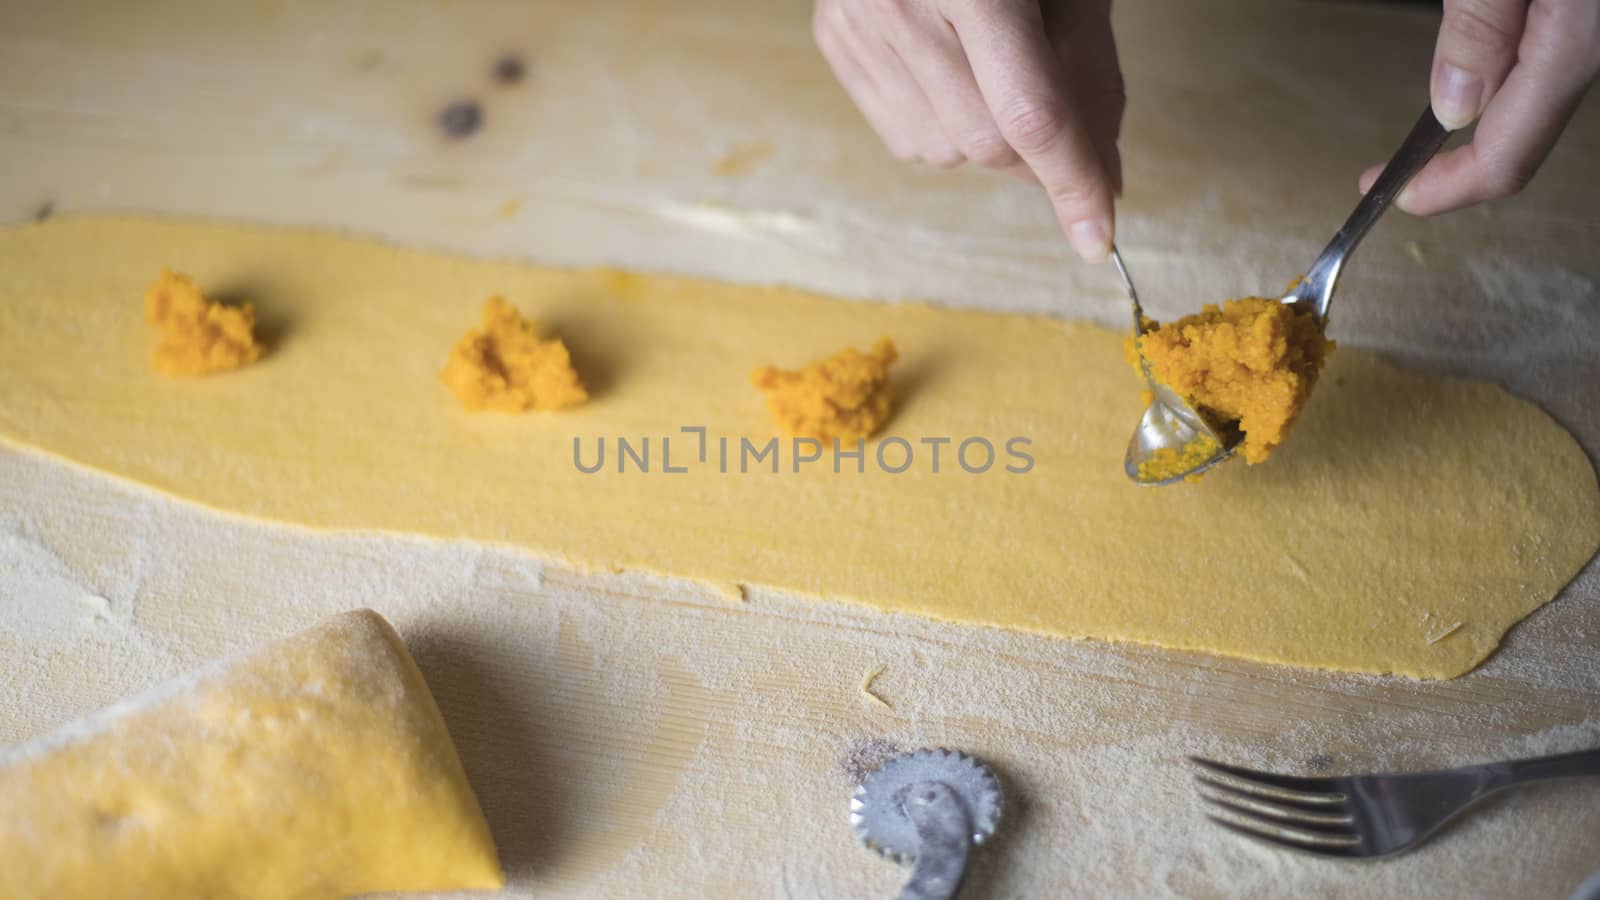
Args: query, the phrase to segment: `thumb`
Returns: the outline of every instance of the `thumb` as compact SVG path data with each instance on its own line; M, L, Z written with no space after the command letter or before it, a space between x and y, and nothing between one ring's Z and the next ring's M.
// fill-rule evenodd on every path
M1441 124L1452 130L1463 128L1475 121L1514 65L1529 5L1528 0L1444 0L1444 12L1436 48L1431 78L1431 99L1435 114Z

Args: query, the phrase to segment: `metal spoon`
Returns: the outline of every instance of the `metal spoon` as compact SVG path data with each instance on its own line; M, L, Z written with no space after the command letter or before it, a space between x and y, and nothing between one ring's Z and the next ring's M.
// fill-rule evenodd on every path
M1170 485L1205 471L1230 457L1243 437L1235 423L1214 427L1181 397L1152 377L1148 361L1139 349L1140 364L1153 397L1130 441L1124 463L1128 477L1143 486ZM1363 238L1407 183L1435 155L1450 133L1438 121L1429 105L1368 192L1305 275L1296 281L1280 301L1317 316L1325 327L1332 296L1342 267ZM1141 479L1139 469L1164 447L1180 452L1197 440L1214 440L1220 449L1204 462L1178 474L1159 479ZM1134 313L1136 342L1145 332L1145 317L1119 251L1113 246L1111 257L1130 299Z
M1153 377L1150 365L1138 341L1146 332L1148 323L1127 269L1117 247L1113 244L1110 256L1131 302L1134 319L1135 345L1142 373L1152 398L1129 444L1125 458L1125 473L1141 486L1160 486L1178 482L1187 477L1198 474L1227 459L1243 437L1236 427L1220 432L1173 390ZM1179 453L1196 441L1205 441L1220 448L1211 458L1194 468L1169 478L1148 480L1140 476L1141 465L1165 448Z

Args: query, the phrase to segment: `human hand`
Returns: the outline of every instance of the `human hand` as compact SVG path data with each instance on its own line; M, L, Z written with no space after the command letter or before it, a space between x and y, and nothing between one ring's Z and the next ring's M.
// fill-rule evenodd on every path
M1121 191L1121 164L1116 144L1124 107L1123 84L1110 25L1110 0L823 0L817 0L812 27L818 47L861 112L896 157L948 169L967 161L1008 172L1043 185L1070 243L1085 260L1101 260L1107 255L1114 231L1113 197Z
M1403 190L1396 202L1402 209L1418 215L1432 215L1519 193L1534 177L1600 70L1600 2L1585 0L1444 0L1444 17L1437 43L1431 77L1432 105L1440 123L1454 130L1479 122L1470 144L1441 153ZM1366 193L1384 167L1377 165L1362 174L1359 187Z

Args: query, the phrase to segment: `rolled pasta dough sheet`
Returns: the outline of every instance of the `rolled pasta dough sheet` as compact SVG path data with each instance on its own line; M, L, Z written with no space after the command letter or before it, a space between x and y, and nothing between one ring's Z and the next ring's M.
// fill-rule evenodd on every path
M1471 670L1513 624L1553 597L1594 553L1600 537L1600 497L1593 468L1573 438L1536 407L1490 384L1411 373L1348 346L1335 353L1294 433L1267 465L1222 467L1195 486L1138 490L1122 476L1121 453L1139 412L1139 390L1121 357L1120 333L1041 317L832 299L795 290L611 271L575 271L441 256L330 233L112 217L72 217L0 231L0 438L233 513L321 529L371 529L509 544L589 570L639 569L713 582L731 592L752 584L952 621L1060 635L1145 643L1302 666L1444 679ZM796 365L883 335L899 347L896 411L861 459L791 446L751 463L742 441L763 449L773 427L747 373L758 364ZM438 377L451 343L496 293L565 342L592 396L586 406L555 413L464 413ZM247 369L181 383L152 373L138 297L161 264L188 271L210 292L253 302L268 352ZM620 438L644 458L648 472L618 452Z

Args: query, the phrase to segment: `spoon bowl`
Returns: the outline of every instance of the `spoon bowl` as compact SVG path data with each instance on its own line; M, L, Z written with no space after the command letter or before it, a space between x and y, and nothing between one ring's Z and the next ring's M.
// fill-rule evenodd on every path
M1151 385L1152 401L1141 418L1129 445L1125 458L1125 471L1132 480L1143 486L1165 486L1196 476L1229 458L1242 440L1242 433L1232 424L1216 429L1171 389L1154 381ZM1199 460L1172 473L1172 466L1162 464L1163 460L1180 460L1197 455Z
M1124 465L1127 476L1141 486L1164 486L1198 474L1227 459L1243 437L1236 428L1219 430L1172 389L1154 378L1139 340L1146 332L1148 320L1144 314L1135 288L1118 248L1113 244L1110 256L1133 308L1135 348L1151 400L1128 444ZM1162 460L1180 460L1198 454L1201 459L1175 473Z

